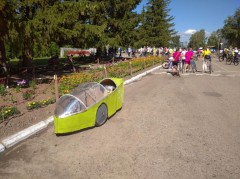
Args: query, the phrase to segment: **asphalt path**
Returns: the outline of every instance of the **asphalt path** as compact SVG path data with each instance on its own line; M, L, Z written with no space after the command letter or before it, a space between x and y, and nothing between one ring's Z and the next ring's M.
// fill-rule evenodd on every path
M151 179L164 178L223 178L240 179L240 66L228 65L213 59L213 71L212 75L200 72L183 74L180 78L173 76L162 69L157 70L138 81L125 86L125 94L124 105L121 111L108 120L105 125L69 135L57 137L53 131L53 126L9 149L0 154L0 178L7 178L95 178L126 178L137 179L146 178ZM198 70L201 71L201 61L197 61Z

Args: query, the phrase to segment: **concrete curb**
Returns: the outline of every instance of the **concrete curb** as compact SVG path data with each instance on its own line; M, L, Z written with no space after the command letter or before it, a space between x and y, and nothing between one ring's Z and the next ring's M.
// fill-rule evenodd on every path
M52 116L49 117L49 118L44 121L47 125L53 122L54 121L54 117Z
M41 130L47 127L47 124L43 121L42 121L38 123L17 133L9 137L8 137L2 141L2 144L7 148L12 147L14 145L27 138Z
M5 148L1 143L0 145L0 152L2 152L6 149Z
M135 81L139 80L144 76L145 76L150 73L156 70L161 68L163 66L161 65L159 66L158 66L152 69L140 74L136 76L131 78L131 79L125 81L124 84L125 85L129 84Z
M0 153L4 151L7 148L9 148L22 141L33 135L42 130L46 128L49 124L53 122L54 120L53 116L51 116L45 120L38 123L23 130L15 134L8 137L1 141L0 146ZM144 76L162 67L162 65L161 65L138 75L130 79L125 81L124 84L125 85L129 84L135 81L139 80Z

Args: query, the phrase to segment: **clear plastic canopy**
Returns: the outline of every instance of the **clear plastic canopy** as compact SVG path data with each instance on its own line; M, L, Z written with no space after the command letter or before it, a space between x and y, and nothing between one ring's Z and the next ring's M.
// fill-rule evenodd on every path
M102 84L94 82L90 82L92 83L86 83L82 84L75 88L71 94L67 94L63 96L58 100L56 108L54 112L56 117L63 118L85 110L99 101L109 94L110 91L105 88Z

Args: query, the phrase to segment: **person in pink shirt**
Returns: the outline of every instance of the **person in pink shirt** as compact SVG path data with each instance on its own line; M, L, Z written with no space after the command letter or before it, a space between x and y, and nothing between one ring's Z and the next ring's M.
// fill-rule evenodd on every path
M193 53L192 48L188 48L188 50L185 55L185 71L186 73L188 68L189 70L191 58L193 57Z
M181 53L179 50L179 48L176 48L175 52L173 54L173 59L174 57L173 63L173 67L174 65L178 66L178 63L180 59Z
M180 60L181 52L180 53L179 48L176 48L175 52L173 52L173 56L172 69L174 68L177 69L179 60Z
M173 54L172 68L172 72L176 75L180 76L179 73L178 69L178 65L181 55L181 51L180 53L179 48L176 48L175 52Z

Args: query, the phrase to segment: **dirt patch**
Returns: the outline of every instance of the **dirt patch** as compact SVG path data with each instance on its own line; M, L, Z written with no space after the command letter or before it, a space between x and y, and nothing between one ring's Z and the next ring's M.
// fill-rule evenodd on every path
M23 94L24 93L28 90L32 90L30 87L26 88L21 88L17 90L16 88L11 88L7 90L7 95L5 96L1 96L0 101L1 106L15 106L20 112L20 114L18 114L5 120L1 120L0 123L0 139L3 139L30 126L39 122L46 119L52 115L53 115L54 106L56 105L52 104L51 104L45 107L40 108L29 111L27 108L27 106L29 102L33 102L54 98L55 96L53 92L53 81L49 83L41 83L36 85L36 89L34 91L32 98L28 100L24 99Z

